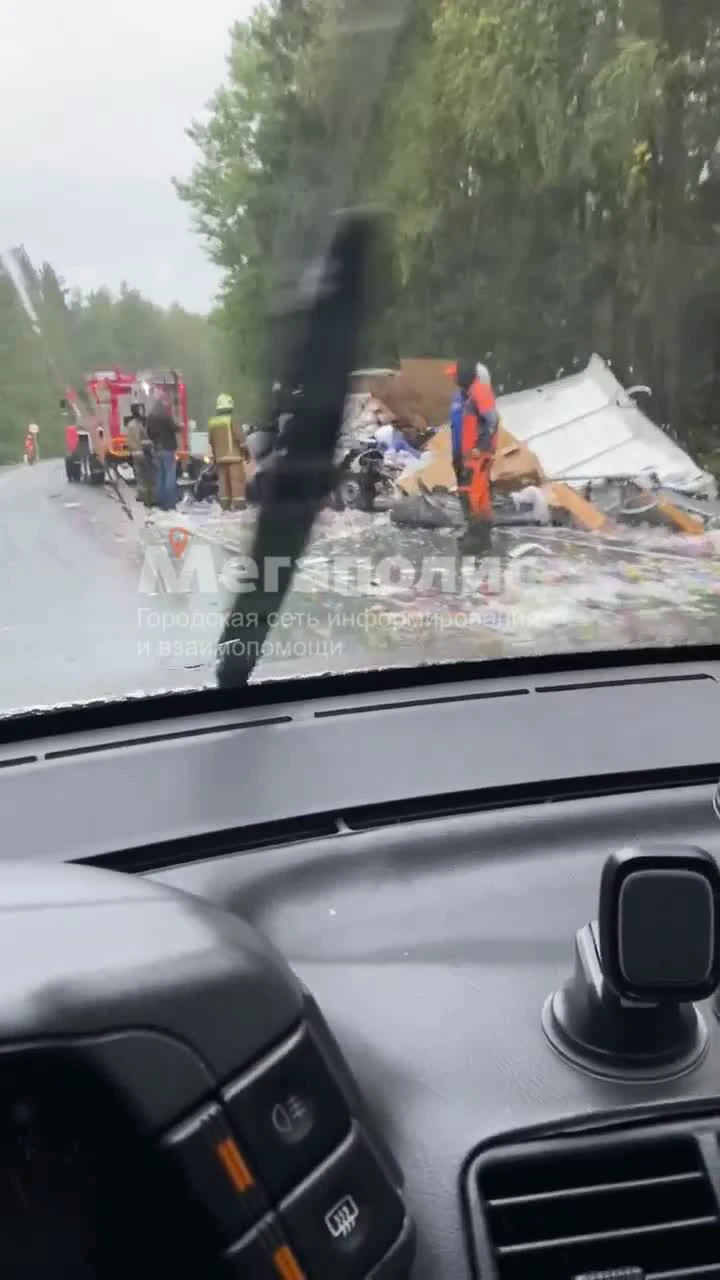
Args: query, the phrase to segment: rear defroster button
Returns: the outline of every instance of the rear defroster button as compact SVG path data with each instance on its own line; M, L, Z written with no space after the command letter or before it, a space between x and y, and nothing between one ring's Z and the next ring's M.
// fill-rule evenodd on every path
M386 1178L364 1140L356 1135L314 1175L283 1202L279 1211L302 1266L316 1280L360 1280L377 1265L397 1240L403 1229L405 1211L401 1198Z
M340 1089L309 1032L304 1028L289 1041L224 1090L224 1102L241 1144L248 1152L271 1195L278 1199L287 1193L338 1147L349 1133L351 1122L349 1108Z

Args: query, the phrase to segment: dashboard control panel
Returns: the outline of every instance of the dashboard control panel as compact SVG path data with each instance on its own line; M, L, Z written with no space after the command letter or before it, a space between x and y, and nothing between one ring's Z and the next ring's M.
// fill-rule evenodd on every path
M310 1026L304 1024L284 1042L221 1090L220 1100L208 1102L171 1129L162 1140L162 1149L181 1173L226 1265L226 1273L242 1280L268 1275L277 1280L337 1280L338 1275L356 1280L369 1276L395 1276L409 1244L409 1229L400 1192L378 1156L363 1122L354 1114L340 1084L327 1064Z
M16 1243L14 1270L3 1265L3 1275L44 1279L68 1267L73 1276L113 1280L120 1252L114 1243L136 1220L149 1222L151 1246L162 1251L163 1230L153 1208L163 1200L179 1255L173 1274L235 1277L239 1280L401 1280L409 1274L415 1235L404 1204L401 1176L315 1003L273 947L242 921L181 892L114 873L73 866L27 870L0 868L0 909L4 907L0 955L7 949L0 988L0 1062L12 1069L31 1061L61 1082L78 1070L112 1097L115 1121L135 1154L131 1185L145 1187L139 1209L117 1198L117 1212L94 1211L92 1198L78 1218L94 1235L86 1271L59 1243L42 1259L29 1235L24 1254ZM20 1139L0 1127L0 1168L13 1195L23 1196L14 1150ZM57 1166L71 1168L77 1124L71 1121L55 1140ZM55 1217L73 1223L59 1190L48 1195ZM140 1273L152 1257L141 1238L131 1266ZM12 965L11 949L24 930L23 963ZM108 1147L96 1122L92 1124L97 1145Z
M244 1136L244 1141L267 1186L276 1197L283 1197L341 1144L350 1133L351 1119L349 1107L309 1030L304 1028L255 1067L227 1086L223 1092L224 1102L232 1122Z

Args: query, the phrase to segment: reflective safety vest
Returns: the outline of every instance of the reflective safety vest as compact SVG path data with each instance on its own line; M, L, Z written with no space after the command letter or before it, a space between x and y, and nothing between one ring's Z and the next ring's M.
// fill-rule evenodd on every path
M458 469L459 491L466 505L468 517L473 521L491 521L492 515L491 468L497 442L499 419L492 387L475 379L464 398L460 428L460 458L455 460Z
M460 432L461 455L464 457L474 450L491 454L495 452L499 422L494 393L489 385L476 379L469 389L463 405Z
M132 416L128 422L126 428L126 433L127 447L131 454L137 454L142 452L145 441L147 439L143 422L139 418Z
M211 446L215 462L234 461L242 460L241 449L235 437L232 412L217 414L209 419L208 426Z

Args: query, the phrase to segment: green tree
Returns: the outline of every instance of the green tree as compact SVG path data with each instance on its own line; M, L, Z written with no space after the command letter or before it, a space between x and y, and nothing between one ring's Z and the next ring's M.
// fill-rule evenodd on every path
M20 461L25 432L29 423L35 421L42 426L48 425L47 446L51 451L58 446L59 427L57 406L58 394L41 344L19 295L13 276L4 264L0 264L0 402L2 409L0 420L0 463ZM43 448L47 444L43 434Z
M376 353L450 356L463 350L488 359L500 389L531 385L583 364L594 350L609 359L621 377L653 386L655 416L693 444L704 424L720 421L720 10L708 0L418 0L388 61L380 57L380 12L338 0L290 3L259 3L251 17L233 29L226 84L216 94L208 120L190 129L200 157L190 180L179 188L225 277L218 319L238 385L257 386L262 369L263 315L269 294L278 226L284 226L305 251L320 197L378 198L390 212L390 241L376 267L374 297L392 292L372 321ZM359 126L381 71L386 87L372 114L369 137Z
M273 357L267 350L264 322L273 286L275 259L281 233L286 244L292 237L291 218L299 236L307 223L303 216L307 201L313 198L323 124L308 95L303 93L301 67L321 10L315 0L297 0L293 4L279 2L259 5L247 21L236 23L231 31L227 82L216 93L207 122L195 122L188 131L201 156L189 180L176 183L179 194L194 210L196 225L207 244L212 258L224 271L221 303L216 322L236 396L249 414L259 409L262 383ZM298 152L308 159L309 169L298 164Z

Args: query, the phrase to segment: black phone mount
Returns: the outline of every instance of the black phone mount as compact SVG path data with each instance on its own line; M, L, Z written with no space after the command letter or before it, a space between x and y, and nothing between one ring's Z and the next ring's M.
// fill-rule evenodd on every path
M713 859L701 849L635 847L610 856L603 868L598 919L579 930L575 940L575 961L572 976L546 1001L541 1019L548 1042L568 1063L590 1074L609 1079L648 1081L675 1078L698 1066L708 1048L707 1026L694 1001L712 996L720 979L720 874Z

